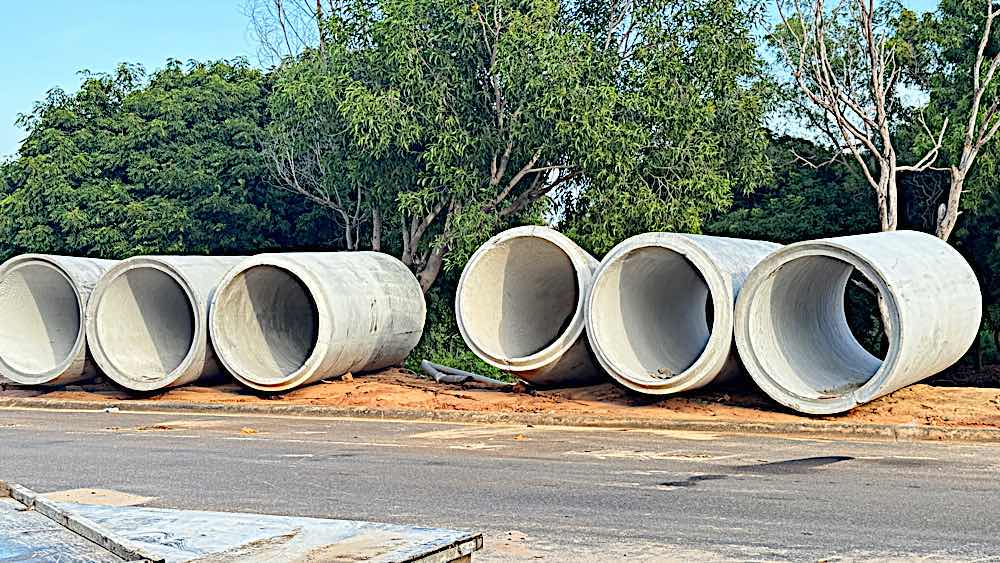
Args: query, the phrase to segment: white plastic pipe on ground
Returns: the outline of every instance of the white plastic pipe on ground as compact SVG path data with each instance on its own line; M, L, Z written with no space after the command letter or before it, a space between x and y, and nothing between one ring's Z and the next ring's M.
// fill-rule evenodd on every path
M104 273L115 265L115 261L47 255L28 254L13 258L0 266L0 374L11 382L27 385L62 385L86 380L96 376L96 370L87 355L84 315L93 287Z
M423 294L416 278L404 264L389 255L373 252L338 252L334 253L266 254L246 259L225 277L215 296L210 317L211 335L221 362L242 383L261 391L278 392L350 372L370 371L402 363L420 340L425 322L426 308Z
M456 296L457 325L468 347L487 363L514 374L528 382L543 386L576 385L591 383L602 377L589 352L585 334L584 306L598 261L562 234L548 227L528 226L508 230L493 237L473 254L462 274Z
M627 239L611 250L598 268L586 307L587 333L596 358L615 379L631 389L648 394L669 394L702 387L739 371L739 365L733 344L734 310L736 299L744 280L753 267L779 246L775 243L708 236L666 233L647 233Z
M116 383L133 391L148 392L192 383L200 379L209 379L222 374L209 340L208 317L210 299L219 282L228 271L242 261L242 257L183 256L140 256L123 261L109 271L98 283L90 300L87 315L87 334L94 359L103 372Z
M759 386L776 401L806 414L829 414L843 412L942 371L960 359L976 339L982 316L982 299L979 284L969 264L950 245L929 234L901 231L808 241L783 247L759 264L746 280L736 308L736 341L747 370ZM855 338L848 325L844 307L846 286L854 269L865 276L881 297L888 349L884 360L871 355Z

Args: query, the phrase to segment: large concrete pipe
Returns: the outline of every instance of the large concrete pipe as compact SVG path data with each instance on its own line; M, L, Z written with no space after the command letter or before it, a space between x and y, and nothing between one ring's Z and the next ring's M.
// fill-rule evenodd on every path
M88 380L98 373L87 354L84 316L91 293L99 278L117 262L105 260L30 254L13 258L0 266L0 374L12 382L27 385L61 385Z
M247 259L225 277L214 298L210 320L211 333L219 358L227 369L244 384L258 390L276 392L351 372L370 371L402 363L421 338L426 314L425 301L418 281L405 265L389 255L373 252L338 252L332 253L266 254Z
M87 311L87 334L94 359L105 374L118 384L133 391L150 392L219 376L221 371L209 341L208 312L211 297L219 282L228 271L242 261L243 257L175 256L139 256L119 263L102 278L93 292Z
M463 271L456 295L456 311L458 326L468 347L487 363L514 374L528 382L542 386L579 385L595 382L602 375L592 359L585 335L584 306L598 261L562 234L547 227L528 226L515 228L496 235L475 252Z
M795 410L812 414L829 414L843 412L942 371L960 359L976 339L982 315L982 299L977 279L967 262L948 244L925 233L901 231L818 240L793 244L777 251L752 270L738 299L736 314L736 341L747 370L759 386L775 400ZM866 277L879 295L888 348L883 360L865 350L852 334L845 313L845 289L854 270Z
M733 343L734 311L736 299L744 280L753 267L779 246L775 243L697 235L662 233L647 233L627 239L609 252L598 269L586 308L587 332L595 355L602 366L617 380L631 389L648 394L669 394L701 387L738 371L739 367Z

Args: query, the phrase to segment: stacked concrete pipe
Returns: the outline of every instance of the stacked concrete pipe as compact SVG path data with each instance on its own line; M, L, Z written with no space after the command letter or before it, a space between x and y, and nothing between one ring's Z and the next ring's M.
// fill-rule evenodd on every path
M65 385L93 378L97 373L87 354L84 314L93 288L104 273L115 265L115 261L34 254L27 254L12 259L0 266L0 374L11 382L27 385Z
M829 414L843 412L942 371L960 359L976 339L982 316L982 298L977 280L969 264L947 243L924 233L901 231L808 241L786 246L762 261L750 274L738 299L736 314L736 343L750 375L769 396L792 409L811 414ZM844 310L844 297L849 277L856 269L878 292L889 346L883 361L866 351L851 334Z
M586 308L587 331L595 356L608 373L625 386L645 394L669 394L698 388L739 372L739 364L733 343L735 302L744 280L753 267L779 246L775 243L708 236L666 233L647 233L627 239L609 252L598 269Z
M547 227L529 226L511 229L493 237L473 254L462 274L456 296L456 312L459 329L468 347L487 363L514 374L528 382L541 386L580 385L594 382L602 377L590 354L585 335L584 306L598 261L562 234Z
M87 333L94 359L105 374L121 386L134 391L149 392L209 379L220 376L221 370L209 341L208 318L210 299L219 282L228 271L242 261L243 257L173 256L140 256L123 261L106 273L95 288L87 309Z
M225 276L213 299L210 321L211 335L221 362L241 383L261 391L278 392L350 372L370 371L402 363L416 345L422 334L426 313L425 301L419 283L407 267L389 255L373 252L340 252L334 253L266 254L246 259Z

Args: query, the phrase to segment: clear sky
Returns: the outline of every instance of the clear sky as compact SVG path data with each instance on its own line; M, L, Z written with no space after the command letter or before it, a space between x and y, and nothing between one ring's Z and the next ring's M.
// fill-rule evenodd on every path
M47 91L57 86L73 92L80 82L78 71L85 69L96 72L108 72L121 62L137 62L151 70L161 67L168 58L201 60L244 57L256 64L257 50L248 17L244 15L245 0L4 0L0 21L0 158L16 151L24 134L13 125L18 114L29 112L36 100L43 99Z
M48 90L57 86L73 92L81 81L77 73L82 69L98 72L109 72L122 62L137 62L151 70L161 67L168 58L205 60L225 58L245 57L252 63L257 63L257 47L245 12L246 0L4 0L0 20L0 126L0 158L15 153L24 133L13 124L18 114L29 112L36 100L43 99ZM933 9L937 0L904 0L904 4L919 10Z

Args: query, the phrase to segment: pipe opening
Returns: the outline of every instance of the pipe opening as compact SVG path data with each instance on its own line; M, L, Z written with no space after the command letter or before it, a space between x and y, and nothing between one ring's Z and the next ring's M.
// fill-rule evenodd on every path
M302 368L313 353L318 341L319 321L318 307L310 291L300 278L287 270L275 266L257 265L242 271L221 289L215 300L217 337L223 342L215 348L224 354L231 370L260 384L273 384L282 383Z
M670 379L688 370L703 353L711 337L714 309L708 285L696 267L680 253L660 246L649 246L633 250L608 265L595 285L592 296L593 316L600 320L602 329L595 335L600 341L601 352L608 361L624 371L623 375L638 382L653 383Z
M184 288L170 275L156 268L142 267L128 270L114 279L102 293L96 312L96 329L100 347L107 360L121 376L140 381L152 381L166 378L179 368L194 345L195 331L195 307Z
M881 367L883 361L865 349L852 332L845 308L845 296L849 281L856 268L849 263L833 257L812 255L800 257L783 264L763 283L751 305L749 338L760 351L756 356L772 379L788 392L807 399L829 399L843 396L866 384Z
M3 320L0 324L0 351L6 364L16 371L29 375L42 375L64 366L70 359L82 330L82 320L78 294L69 279L55 267L44 263L28 262L11 270L0 282L0 309L3 313Z
M545 239L527 236L521 236L502 241L487 250L469 268L462 288L461 313L464 327L470 339L487 354L495 358L524 358L540 352L554 343L568 327L581 307L580 291L575 267L569 256L557 245Z

